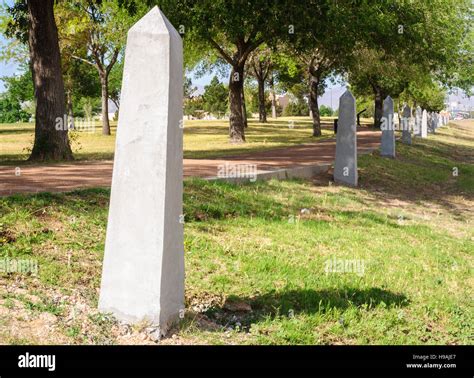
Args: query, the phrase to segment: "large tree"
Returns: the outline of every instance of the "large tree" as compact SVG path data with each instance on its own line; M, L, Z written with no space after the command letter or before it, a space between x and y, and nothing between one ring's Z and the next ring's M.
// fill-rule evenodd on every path
M324 94L326 80L341 63L343 55L354 45L348 40L347 25L352 25L354 14L346 11L350 3L343 7L332 1L319 1L312 6L312 11L302 16L297 22L298 33L289 37L284 45L284 50L286 54L286 62L291 61L292 65L298 66L298 75L308 82L309 106L313 120L313 136L321 136L321 130L320 115L318 101L318 97Z
M418 106L429 111L439 112L445 108L445 102L447 95L447 91L433 75L427 72L419 72L414 79L415 80L410 81L405 89L400 95L399 99L401 103L409 104L414 109Z
M411 81L415 80L419 72L414 65L408 63L402 59L398 59L379 50L366 48L361 46L357 50L353 55L354 61L348 78L356 95L362 96L371 94L374 99L374 127L380 128L383 111L383 101L389 95L393 98L397 98L408 86Z
M229 93L230 115L229 135L231 142L241 143L245 141L245 121L243 111L243 102L244 68L250 54L265 42L269 43L281 35L287 34L291 28L291 21L294 17L294 10L301 10L301 5L289 0L282 0L277 2L262 0L249 1L233 0L202 0L198 1L180 0L157 0L151 2L159 5L171 22L177 27L183 26L185 39L191 40L195 46L202 46L203 50L210 48L214 49L231 67L229 82Z
M253 52L250 57L248 65L248 73L256 79L258 86L258 104L259 120L262 124L267 122L266 100L265 88L266 82L270 79L272 71L272 50L263 45Z
M349 80L358 93L365 94L372 93L375 99L375 126L380 128L382 113L383 99L388 95L395 97L408 88L411 82L416 81L421 72L430 73L435 79L448 84L455 75L456 71L460 72L465 64L458 63L470 55L462 48L467 37L471 18L470 0L435 0L428 2L408 2L401 0L393 0L392 2L382 3L373 9L381 12L383 21L373 25L375 33L366 34L367 38L359 41L352 57L352 64L349 68Z
M61 39L65 50L69 51L71 57L96 68L100 82L102 105L102 131L104 135L110 135L109 109L108 102L110 97L109 86L109 80L112 70L117 62L125 44L127 32L131 26L142 13L140 6L132 16L118 0L78 0L61 2L57 5L61 8L62 22Z
M74 58L75 55L83 56L87 55L87 31L77 26L77 10L70 1L64 1L57 4L55 8L55 18L58 26L60 47L61 52L63 77L65 85L66 97L66 105L68 114L71 118L70 123L73 123L73 118L82 97L101 97L101 84L96 71L95 67L85 64Z
M61 69L61 62L57 29L54 16L54 0L28 0L29 31L28 36L31 64L37 105L36 110L36 120L34 144L29 161L59 160L72 160L73 157L68 137L67 127L57 128L58 120L64 119L66 113L64 84Z
M321 136L321 124L318 98L323 95L329 79L343 73L349 64L351 55L356 48L358 40L371 40L371 33L379 31L380 26L385 24L385 19L380 17L377 21L378 27L374 30L373 19L382 10L388 13L388 10L374 3L325 0L307 0L303 9L311 9L311 12L302 12L295 21L295 33L282 39L279 57L277 66L281 80L291 85L293 81L306 82L309 106L313 122L313 136Z

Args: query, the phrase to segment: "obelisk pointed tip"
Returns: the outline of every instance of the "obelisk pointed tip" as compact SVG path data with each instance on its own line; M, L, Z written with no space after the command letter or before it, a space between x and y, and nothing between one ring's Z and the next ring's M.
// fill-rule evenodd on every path
M349 89L347 89L343 94L340 99L342 101L346 101L351 100L355 101L355 98Z
M177 31L164 14L158 6L155 6L130 29L128 33L144 33L162 35L168 35L181 38L181 37Z
M403 110L403 115L407 117L409 117L411 114L411 108L406 104L405 103Z
M393 104L393 100L389 95L385 98L384 103L389 104Z

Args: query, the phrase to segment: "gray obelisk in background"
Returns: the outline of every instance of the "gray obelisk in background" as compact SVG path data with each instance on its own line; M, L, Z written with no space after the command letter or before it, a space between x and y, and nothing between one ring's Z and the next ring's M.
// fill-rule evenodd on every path
M405 105L404 109L403 109L401 126L402 128L402 143L410 145L412 144L411 131L411 110L409 106Z
M433 112L429 112L428 115L428 132L431 133L435 133L435 113Z
M421 127L422 115L422 111L420 107L418 105L415 110L414 131L413 129L413 131L415 136L421 136Z
M428 128L428 114L425 108L422 112L421 125L421 138L427 138Z
M145 321L157 326L161 334L165 333L184 307L184 260L182 212L183 177L183 135L181 126L182 118L183 82L183 54L181 36L156 6L129 31L126 52L111 196L99 307L101 311L111 313L121 320L133 323Z
M434 116L434 125L433 127L435 131L438 129L439 125L439 113L436 113L435 111Z
M356 102L351 92L348 90L340 97L339 106L339 116L336 146L336 156L334 170L334 181L340 183L351 186L358 186L357 155L357 141Z
M381 142L381 156L395 158L395 137L394 112L394 108L393 101L389 95L383 102L383 115L381 127L382 131Z

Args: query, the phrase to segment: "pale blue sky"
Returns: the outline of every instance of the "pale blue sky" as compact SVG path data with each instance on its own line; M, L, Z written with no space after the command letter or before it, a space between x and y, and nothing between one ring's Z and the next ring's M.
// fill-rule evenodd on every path
M11 63L7 63L0 61L0 77L13 75L16 71L17 67L16 65ZM1 0L0 3L2 7L5 5L10 5L14 2L11 0ZM5 38L0 34L0 47L1 49L5 42ZM0 79L0 93L4 91L4 86L2 81Z
M16 73L17 65L13 63L10 63L0 62L0 77L9 76L11 76ZM4 37L0 36L0 47L2 47L5 41ZM3 82L0 79L0 93L3 92L4 88Z

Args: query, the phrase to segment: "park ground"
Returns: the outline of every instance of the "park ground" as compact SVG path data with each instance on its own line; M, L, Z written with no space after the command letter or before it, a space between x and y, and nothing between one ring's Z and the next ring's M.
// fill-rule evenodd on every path
M308 117L284 117L276 119L270 119L265 125L255 120L249 120L249 126L246 130L247 144L228 144L228 121L221 120L213 121L184 121L184 158L194 159L217 158L230 155L268 150L273 148L291 146L328 138L334 136L333 129L333 117L322 117L323 135L317 138L311 138L312 132L312 120ZM101 136L101 123L95 122L92 132L78 131L70 133L71 143L76 160L81 161L108 160L113 158L117 125L116 121L111 123L111 136ZM33 146L34 134L34 124L25 123L23 124L0 124L0 164L4 165L19 164L24 164ZM363 118L360 123L366 125L371 121Z
M360 188L350 188L334 185L329 174L309 180L270 181L237 185L193 179L185 180L185 207L186 315L161 344L472 344L473 327L472 294L474 287L472 272L474 245L474 125L472 121L449 125L427 139L415 138L413 146L397 145L397 159L382 159L377 152L359 158ZM0 198L0 257L37 260L39 264L38 275L0 275L0 344L153 344L146 323L130 327L96 311L97 306L110 191L106 189L88 189L62 194L17 195ZM194 157L217 156L229 147L222 145L210 131L198 135L210 143L187 141L186 152ZM327 262L333 260L359 262L358 272L325 272ZM267 148L267 143L287 143L285 137L273 139L263 130L256 146L244 148ZM84 159L111 157L113 142L107 151L96 151L91 147L83 154ZM13 162L20 157L17 145L2 154L2 162ZM310 127L302 122L302 140L307 141ZM5 131L1 144L16 137ZM281 133L299 131L282 125ZM19 131L18 139L26 137Z

